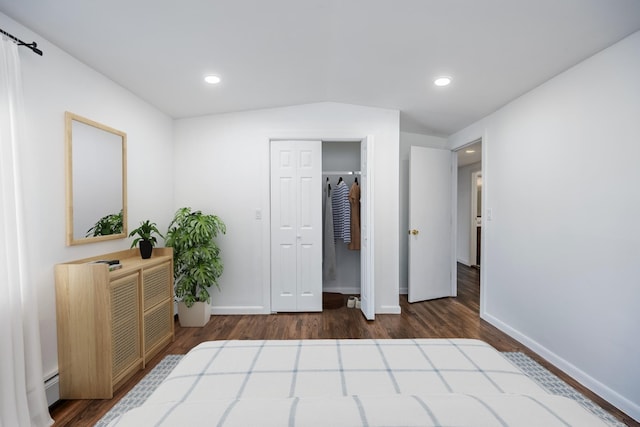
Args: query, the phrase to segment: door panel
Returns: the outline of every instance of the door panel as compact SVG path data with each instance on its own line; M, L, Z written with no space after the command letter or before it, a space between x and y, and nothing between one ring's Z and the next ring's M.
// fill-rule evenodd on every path
M271 244L272 268L271 287L272 311L322 311L322 267L321 180L321 141L271 141Z
M455 295L455 290L452 286L452 196L452 151L412 146L410 151L409 226L409 290L408 301L413 302Z
M373 320L375 316L374 283L373 264L374 255L373 252L373 234L372 230L373 218L373 200L372 181L373 177L371 173L372 167L373 150L372 137L370 136L361 141L361 177L360 181L361 197L361 216L360 220L361 234L361 291L360 295L361 303L361 310L367 320Z

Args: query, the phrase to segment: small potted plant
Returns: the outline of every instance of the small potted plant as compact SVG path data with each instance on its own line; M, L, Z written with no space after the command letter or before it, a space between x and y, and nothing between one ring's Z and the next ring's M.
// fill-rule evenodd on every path
M176 212L167 232L165 242L167 246L173 248L174 258L174 278L175 294L178 301L178 315L181 326L204 326L210 318L209 304L211 299L209 288L214 285L219 289L218 279L223 271L223 263L220 257L220 249L213 239L220 233L226 233L226 226L220 218L211 214L205 214L200 211L193 211L188 207L183 207Z
M140 226L130 232L129 237L137 236L132 243L131 248L136 247L139 243L140 254L143 259L147 259L151 257L153 248L157 243L157 240L154 234L163 237L157 228L156 224L149 221L149 219L141 222Z

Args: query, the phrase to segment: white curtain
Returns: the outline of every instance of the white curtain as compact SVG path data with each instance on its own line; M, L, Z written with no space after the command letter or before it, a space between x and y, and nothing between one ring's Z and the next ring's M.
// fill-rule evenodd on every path
M18 46L3 37L0 41L0 425L0 427L47 426L54 424L49 415L45 396L39 332L37 298L33 284L30 280L26 266L26 243L19 168L19 150L24 143L21 76Z

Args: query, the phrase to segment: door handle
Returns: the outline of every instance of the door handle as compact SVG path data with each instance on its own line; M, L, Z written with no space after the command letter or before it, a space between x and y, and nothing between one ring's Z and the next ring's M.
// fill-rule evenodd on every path
M413 235L417 235L419 234L419 230L413 229L411 230L409 230L409 234Z

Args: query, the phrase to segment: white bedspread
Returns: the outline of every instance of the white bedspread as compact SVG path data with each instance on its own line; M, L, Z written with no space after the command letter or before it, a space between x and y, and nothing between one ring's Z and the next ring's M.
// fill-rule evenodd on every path
M327 340L215 341L202 343L190 351L142 406L113 421L109 426L198 426L202 425L245 426L509 426L597 426L606 424L570 399L550 395L492 347L482 341L467 339L399 339L395 340Z

